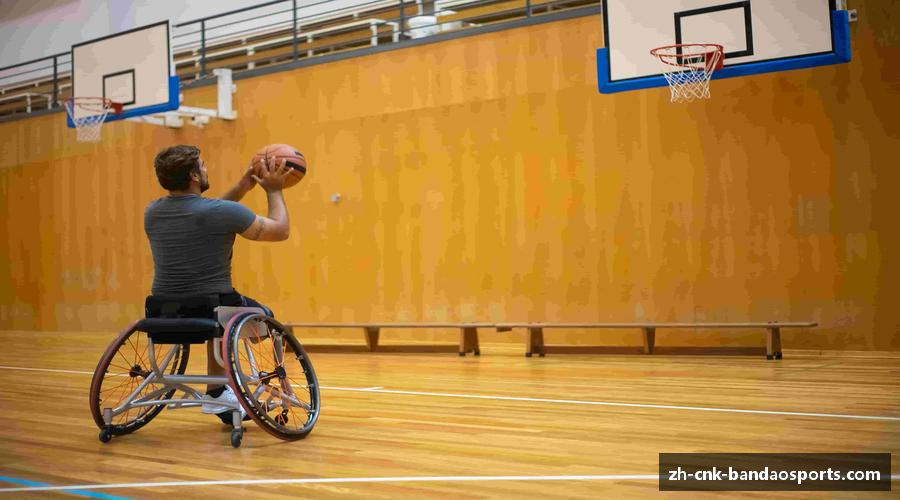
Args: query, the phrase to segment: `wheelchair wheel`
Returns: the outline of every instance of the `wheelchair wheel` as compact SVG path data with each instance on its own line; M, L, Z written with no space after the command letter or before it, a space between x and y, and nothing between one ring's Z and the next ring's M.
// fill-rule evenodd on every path
M248 414L263 430L283 440L296 440L304 438L310 433L318 418L320 407L319 389L312 363L298 340L279 323L270 317L255 313L245 313L234 316L225 328L225 338L223 344L223 357L230 382L241 404Z
M130 396L140 387L152 370L149 363L148 338L147 333L137 330L135 322L123 331L119 335L107 348L100 360L92 378L89 399L91 412L96 425L102 430L107 433L107 437L131 433L141 428L162 411L165 405L136 407L113 416L111 425L107 427L103 417L104 408L118 408L128 401ZM171 349L176 349L166 371L170 374L184 374L188 361L190 348L188 344L154 346L157 366L159 366ZM163 388L162 384L150 382L142 387L131 399L138 399L150 396L154 399L169 399L175 394L175 388L163 394L158 392Z

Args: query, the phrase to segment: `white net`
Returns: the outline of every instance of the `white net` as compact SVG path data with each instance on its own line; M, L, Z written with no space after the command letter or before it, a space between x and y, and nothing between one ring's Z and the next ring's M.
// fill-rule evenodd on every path
M99 142L101 137L101 130L107 115L113 108L114 104L109 99L88 97L72 98L66 100L66 110L76 129L76 138L78 142Z
M710 98L709 82L715 70L721 69L724 61L722 46L713 44L689 44L662 47L651 50L651 54L659 60L662 66L662 72L669 84L672 102L689 102L697 100Z

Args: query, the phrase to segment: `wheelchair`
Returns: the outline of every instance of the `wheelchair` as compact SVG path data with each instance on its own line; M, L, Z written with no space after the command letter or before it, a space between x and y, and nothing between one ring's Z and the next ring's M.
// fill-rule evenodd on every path
M231 446L240 447L244 432L240 407L264 431L282 440L292 441L305 438L312 430L319 416L321 402L318 383L313 366L301 344L287 328L257 307L220 306L218 295L182 298L148 297L145 304L146 317L136 321L123 330L104 352L93 375L89 399L92 416L100 430L99 439L104 443L142 428L167 408L174 409L212 405L223 411L231 410L232 425ZM185 374L192 345L203 344L212 342L215 361L224 368L225 376ZM193 388L190 384L228 385L237 397L238 404L202 399L206 391Z

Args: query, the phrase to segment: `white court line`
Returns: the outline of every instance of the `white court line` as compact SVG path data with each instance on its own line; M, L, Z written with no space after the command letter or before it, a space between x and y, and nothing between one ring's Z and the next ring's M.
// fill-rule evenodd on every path
M788 416L817 417L874 420L900 421L900 417L876 416L827 413L815 413L761 410L750 410L723 408L644 404L638 403L626 403L595 401L554 399L500 396L493 396L410 391L345 388L320 386L321 389L341 391L356 391L395 394L461 398L498 400L589 405L619 407L629 407L655 409L664 409L698 411L722 412L775 415Z
M153 483L125 483L30 487L0 488L0 493L47 491L57 491L61 490L74 491L104 489L143 488L153 488L186 486L190 487L201 486L313 484L415 482L516 481L589 481L658 480L658 474L633 475L581 475L559 476L446 476L378 477L278 479L203 481L159 482ZM893 481L900 480L900 474L892 474L889 478Z
M22 367L8 366L4 366L0 365L0 369L18 370L25 371L53 372L57 373L82 374L93 375L93 372L82 371L66 370L53 369L33 368Z
M361 392L459 398L530 402L619 407L678 410L687 411L699 411L733 413L807 417L855 419L862 420L900 421L900 417L860 415L829 413L817 413L767 410L755 410L724 408L649 404L557 399L478 395L411 391L389 390L377 387L367 388L351 388L320 386L321 389L327 390ZM0 369L42 371L92 375L93 372L16 367L0 365Z
M0 493L65 490L72 491L95 489L150 488L189 486L198 486L292 484L362 483L415 482L449 482L472 481L546 481L605 480L609 481L630 480L658 480L658 474L647 475L583 475L561 476L446 476L376 477L273 479L245 480L197 481L163 482L149 483L127 483L29 487L0 488Z

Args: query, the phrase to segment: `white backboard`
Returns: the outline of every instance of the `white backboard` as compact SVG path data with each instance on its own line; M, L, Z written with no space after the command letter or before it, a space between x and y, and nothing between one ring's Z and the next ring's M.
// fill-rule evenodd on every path
M71 52L72 58L73 97L104 97L123 104L124 112L119 116L109 115L107 121L160 112L178 108L178 92L177 77L172 76L172 57L169 26L168 20L74 45ZM76 118L90 113L76 108Z
M603 9L605 48L598 50L598 74L601 91L615 92L666 84L664 79L654 80L662 74L659 61L650 55L650 49L669 45L698 43L723 45L725 53L725 70L713 77L728 77L845 62L849 59L849 30L835 22L837 13L835 0L604 0ZM630 86L627 82L645 79Z

